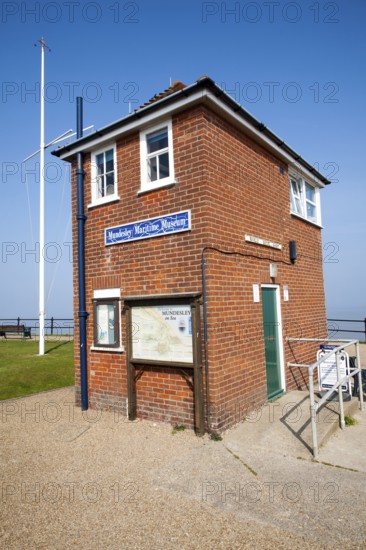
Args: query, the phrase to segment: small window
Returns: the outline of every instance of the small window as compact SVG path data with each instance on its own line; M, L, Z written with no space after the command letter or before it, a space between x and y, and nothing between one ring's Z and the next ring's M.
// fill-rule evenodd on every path
M114 146L105 150L96 152L92 156L92 194L93 204L101 204L113 200L118 199L117 192L116 163L115 159L116 155Z
M143 131L140 136L141 168L141 191L146 191L174 183L173 147L172 140L172 126L170 120L166 124Z
M307 219L308 219L315 222L317 221L316 210L316 197L315 188L306 183L305 182L306 198L306 215Z
M291 207L292 211L300 215L304 214L303 210L303 206L302 191L301 181L293 178L291 178Z
M290 176L290 189L291 209L291 213L298 215L307 220L320 225L319 189L311 185L299 176Z
M165 178L169 176L169 164L168 141L168 131L167 126L155 132L146 135L147 147L147 167L148 183Z
M93 300L94 326L94 343L93 348L120 348L120 300L117 298L100 298Z

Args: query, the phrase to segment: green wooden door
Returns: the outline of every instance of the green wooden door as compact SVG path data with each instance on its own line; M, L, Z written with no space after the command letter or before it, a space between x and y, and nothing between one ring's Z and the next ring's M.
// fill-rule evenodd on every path
M277 311L277 293L276 288L272 288L262 287L262 302L263 320L266 366L267 388L268 398L272 398L279 394L283 391L281 380L280 347L280 335Z

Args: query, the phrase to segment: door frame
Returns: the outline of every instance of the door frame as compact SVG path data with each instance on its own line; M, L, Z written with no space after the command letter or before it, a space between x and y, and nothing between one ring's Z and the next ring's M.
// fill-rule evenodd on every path
M286 385L285 368L283 338L283 331L281 307L281 298L280 285L276 284L261 284L261 288L271 288L275 290L276 302L276 309L278 325L278 330L279 352L280 370L280 374L281 388L284 393L286 390ZM262 300L262 294L261 296L261 302ZM263 315L262 320L263 322Z

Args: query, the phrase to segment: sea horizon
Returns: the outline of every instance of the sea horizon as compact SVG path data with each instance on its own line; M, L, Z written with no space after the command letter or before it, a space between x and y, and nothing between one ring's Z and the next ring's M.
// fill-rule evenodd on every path
M365 331L366 307L361 305L357 306L353 305L351 306L327 304L326 311L328 322L328 329L329 337L336 339L344 338L349 340L357 339L364 343L366 339ZM73 313L66 315L53 315L55 320L54 325L54 335L67 332L73 334L73 329L70 330L70 323L57 320L73 319ZM37 317L25 316L20 318L20 324L23 324L26 319L34 321L26 324L32 327L32 334L35 336L39 334L38 328ZM1 322L16 322L18 317L10 317L1 316ZM50 334L51 317L46 316L45 322L47 329L47 334ZM346 320L359 322L343 322ZM354 332L354 330L358 330L363 332ZM335 321L328 321L332 319Z
M358 305L347 306L343 305L327 305L326 311L328 322L328 332L330 336L336 339L340 338L353 339L357 339L362 342L365 342L366 337L364 332L366 328L365 324L366 314L366 306ZM358 322L344 322L345 320L354 321L360 321ZM362 333L358 332L353 332L354 330L364 331ZM333 319L337 321L329 321L329 319Z

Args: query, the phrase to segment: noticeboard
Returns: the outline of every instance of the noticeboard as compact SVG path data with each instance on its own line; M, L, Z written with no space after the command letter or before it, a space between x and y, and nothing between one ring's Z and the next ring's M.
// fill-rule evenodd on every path
M319 364L318 368L319 390L322 391L328 391L337 381L336 357L334 352L329 358ZM349 355L343 350L339 355L339 361L340 377L342 378L349 374ZM337 346L325 345L317 352L317 358L318 360L329 353ZM348 391L351 393L350 381L342 384L342 391L344 392Z
M132 360L134 359L173 363L177 362L181 363L192 364L193 360L192 317L191 306L188 304L165 304L167 305L132 306L131 311L132 335Z

